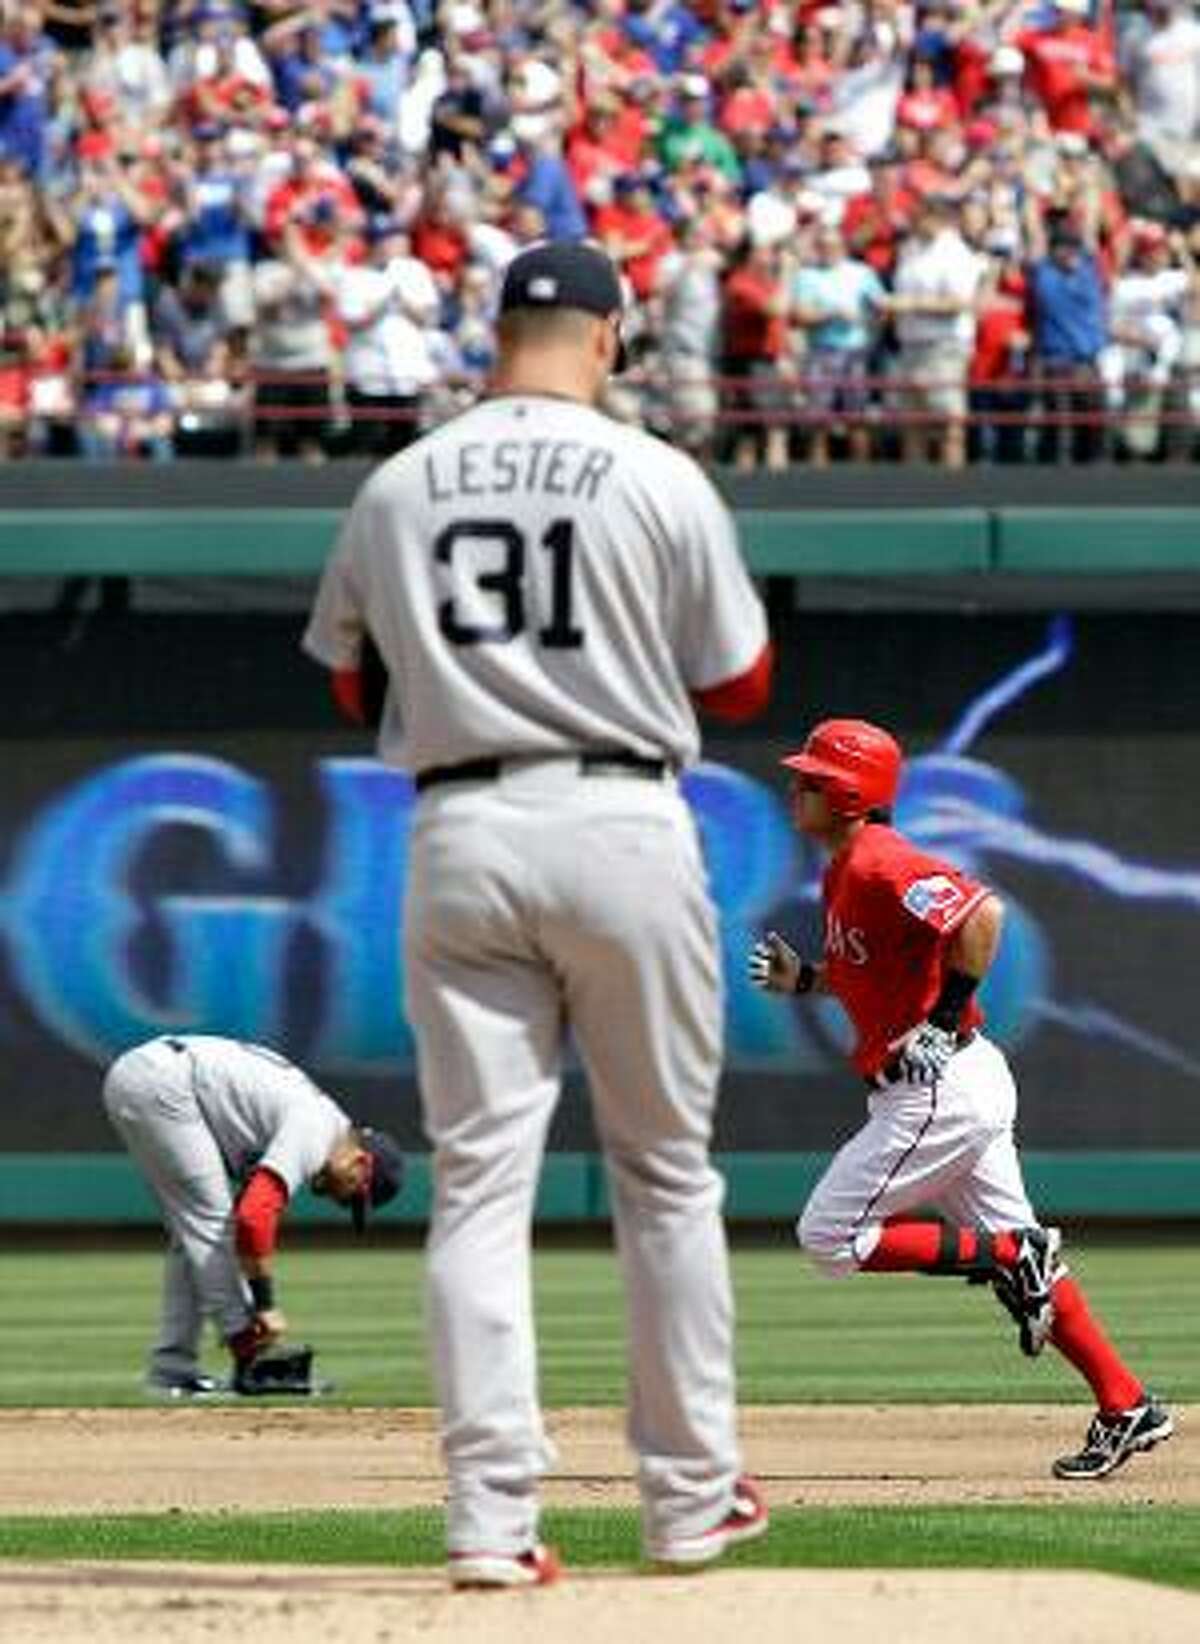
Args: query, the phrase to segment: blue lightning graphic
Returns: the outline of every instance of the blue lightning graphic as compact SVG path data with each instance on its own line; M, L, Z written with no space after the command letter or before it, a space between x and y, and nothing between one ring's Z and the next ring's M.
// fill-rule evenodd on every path
M947 755L964 753L992 719L1017 700L1042 679L1062 669L1069 660L1073 650L1073 631L1069 617L1060 614L1051 621L1046 648L1007 674L967 708L958 724L950 733L943 745Z
M972 854L1000 857L1071 875L1099 890L1125 901L1164 901L1200 908L1200 874L1129 861L1091 840L1050 837L1022 818L1023 794L1001 770L964 756L987 726L1037 684L1066 667L1073 653L1074 636L1070 618L1060 614L1050 622L1044 647L1010 671L969 704L936 753L912 760L900 800L914 812L908 830L923 843L969 859ZM1042 996L1026 1002L1037 1016L1093 1038L1105 1038L1194 1076L1200 1074L1200 1064L1182 1051L1099 1006L1084 1001L1071 1005Z

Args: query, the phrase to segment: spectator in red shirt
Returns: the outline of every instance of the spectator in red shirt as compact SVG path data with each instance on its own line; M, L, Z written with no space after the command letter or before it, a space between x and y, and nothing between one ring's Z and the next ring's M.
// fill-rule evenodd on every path
M957 124L959 117L958 103L950 91L936 82L936 60L929 52L922 53L919 48L910 66L907 88L897 104L896 117L898 125L920 131L927 131Z
M977 313L974 349L969 367L970 401L973 422L968 435L971 459L1011 463L1025 459L1026 426L1022 421L1008 420L1029 409L1030 390L1019 380L1024 377L1030 341L1026 308L1026 281L1019 263L1013 260L989 281L981 297ZM987 421L992 414L1002 414L1004 421Z
M1045 110L1053 130L1091 134L1093 123L1091 100L1094 94L1108 96L1115 92L1117 83L1115 63L1109 44L1098 31L1083 20L1090 16L1091 0L1054 0L1049 27L1022 31L1015 37L1015 45L1024 53L1026 83Z
M673 235L655 200L650 172L623 173L613 180L613 200L596 211L593 222L594 233L627 278L636 297L643 302L648 301L656 289L659 262L673 244Z
M837 72L823 50L823 37L808 20L797 20L792 37L792 60L788 73L788 84L797 97L806 104L818 110L825 111L831 107L831 93Z
M918 131L907 129L900 134L911 146L911 156L904 169L904 184L914 197L940 196L951 199L961 199L971 184L963 169L967 159L966 145L957 125L939 125L930 129Z
M300 224L304 248L313 255L322 255L327 243L313 209L319 200L329 200L338 219L358 229L364 223L364 213L355 190L336 164L324 156L319 145L313 137L302 131L294 134L290 141L291 170L287 178L273 189L266 199L264 226L268 240L278 243L289 224Z
M764 133L781 119L785 111L775 64L775 55L778 44L777 38L765 32L755 34L748 45L744 61L731 68L723 80L717 120L718 127L735 140L740 133L749 129Z
M637 167L641 163L646 125L638 110L609 91L599 91L585 107L581 118L572 128L565 141L564 156L580 200L587 200L592 183L600 179L611 179L621 172Z
M840 227L849 252L867 262L883 278L889 277L895 266L899 241L910 227L918 196L902 182L903 168L898 154L886 153L875 161L871 168L871 191L851 197L847 202Z
M213 40L214 59L210 71L197 75L181 98L182 112L193 127L209 123L234 123L256 127L261 126L273 101L268 87L246 75L238 63L237 36L231 33L217 33Z
M441 291L446 294L454 289L470 253L467 219L466 201L460 192L435 184L427 188L422 207L411 228L411 253L430 268Z
M787 324L788 296L778 247L757 246L747 240L725 282L722 297L722 374L726 380L725 409L733 418L732 439L735 467L744 473L757 467L761 456L770 472L785 469L788 459L787 396L779 381L788 341Z
M659 71L652 57L625 34L620 22L624 10L622 0L597 0L592 20L584 26L579 47L582 76L581 96L588 103L597 90L608 87L623 93L637 77L659 79Z
M75 153L78 161L93 163L110 160L116 154L120 128L119 119L119 106L114 94L104 89L84 88L79 97L79 129L75 139Z
M993 49L990 37L982 28L972 34L969 22L961 31L955 30L951 61L951 85L961 119L968 120L988 95Z

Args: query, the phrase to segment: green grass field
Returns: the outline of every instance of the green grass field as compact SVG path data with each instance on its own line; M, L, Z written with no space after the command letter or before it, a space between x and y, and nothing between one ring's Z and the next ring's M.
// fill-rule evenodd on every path
M969 1403L1080 1402L1080 1383L1052 1352L1031 1363L1014 1352L1011 1327L988 1293L951 1280L871 1274L836 1283L815 1276L781 1233L778 1244L734 1249L740 1388L743 1402L964 1402ZM139 1379L158 1304L159 1254L150 1247L133 1250L10 1250L0 1254L0 1284L6 1327L0 1366L0 1406L109 1406L144 1402ZM423 1343L420 1251L416 1248L338 1245L283 1249L277 1265L280 1298L295 1338L313 1341L341 1404L430 1405L432 1396ZM1196 1321L1200 1314L1200 1260L1187 1237L1149 1243L1068 1242L1069 1260L1117 1342L1150 1381L1179 1402L1200 1401L1200 1356L1196 1351ZM616 1258L606 1248L539 1249L535 1271L544 1399L548 1405L620 1404L624 1390L624 1333Z
M987 1293L952 1281L862 1275L839 1285L814 1277L781 1232L776 1243L735 1248L740 1387L743 1403L1085 1403L1087 1393L1051 1352L1033 1364L1015 1353L1010 1326ZM775 1514L770 1538L738 1553L739 1562L797 1565L1092 1567L1200 1588L1200 1507L1106 1505L1100 1490L1066 1504L945 1507L783 1509ZM143 1403L139 1372L158 1303L159 1259L157 1249L29 1249L0 1253L6 1328L0 1367L0 1406L116 1406ZM0 1556L262 1559L310 1563L435 1562L442 1556L439 1513L412 1511L234 1515L154 1514L96 1519L0 1517ZM428 1405L432 1394L423 1348L420 1251L400 1246L285 1246L278 1263L280 1298L297 1338L311 1339L343 1405ZM1149 1381L1178 1404L1200 1402L1195 1320L1200 1316L1200 1264L1187 1236L1147 1241L1093 1239L1069 1245L1070 1261L1112 1334ZM546 1405L619 1404L623 1398L624 1344L618 1274L611 1251L560 1246L539 1249L535 1274ZM548 1513L546 1529L573 1564L629 1564L637 1559L637 1529L632 1512L572 1510Z

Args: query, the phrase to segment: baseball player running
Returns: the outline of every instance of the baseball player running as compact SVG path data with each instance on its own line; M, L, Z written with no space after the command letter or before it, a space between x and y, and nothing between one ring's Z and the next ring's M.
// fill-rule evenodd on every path
M697 705L735 722L759 712L769 697L771 655L764 612L743 565L729 514L693 460L595 408L620 352L621 286L609 258L582 241L531 246L510 264L501 292L497 369L487 398L382 466L360 490L323 578L304 643L334 674L336 692L353 711L369 713L364 638L374 641L390 680L378 743L383 759L414 773L416 790L404 924L408 1016L415 1035L424 1120L434 1150L435 1196L427 1250L428 1312L448 1481L448 1573L455 1586L523 1586L553 1579L557 1561L538 1541L538 1481L554 1460L539 1410L530 1283L530 1229L537 1179L570 1031L586 1071L607 1166L627 1299L630 1441L638 1456L645 1553L663 1564L703 1564L766 1528L766 1505L742 1474L735 1417L731 1295L721 1211L722 1181L708 1158L722 1047L723 990L714 911L693 821L676 774L698 757Z
M829 992L844 1006L857 1037L852 1060L869 1088L867 1123L836 1155L807 1203L797 1227L799 1242L821 1270L835 1277L865 1271L915 1271L989 1282L1018 1324L1021 1348L1034 1357L1049 1340L1088 1381L1099 1407L1080 1451L1054 1461L1053 1474L1064 1480L1100 1479L1173 1433L1172 1416L1120 1358L1089 1310L1081 1289L1062 1263L1060 1230L1038 1225L1024 1186L1013 1134L1017 1092L1005 1057L985 1036L976 992L997 951L1004 911L997 894L945 861L922 853L889 824L903 756L888 732L861 720L833 719L815 726L800 752L787 757L794 825L830 854L823 885L824 951L820 962L805 961L774 931L752 949L749 974L759 986L782 993ZM905 1220L917 1206L933 1206L946 1220Z
M341 1108L299 1069L270 1049L221 1037L190 1034L155 1038L124 1053L109 1068L101 1094L107 1114L159 1200L169 1234L158 1339L150 1355L149 1388L176 1399L216 1393L310 1392L311 1348L275 1349L287 1329L276 1299L271 1266L280 1215L301 1182L349 1208L356 1230L362 1231L367 1210L393 1199L403 1179L403 1156L389 1135L352 1124ZM229 1384L201 1372L199 1352L204 1319L211 1319L233 1358Z

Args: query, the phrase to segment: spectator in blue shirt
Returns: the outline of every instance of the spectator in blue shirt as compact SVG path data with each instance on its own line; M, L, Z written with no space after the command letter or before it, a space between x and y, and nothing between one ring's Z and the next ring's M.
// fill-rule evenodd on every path
M828 465L830 432L839 415L848 418L849 456L856 461L867 461L870 455L870 427L866 420L868 359L886 303L886 292L875 270L863 261L848 256L842 236L836 227L824 223L815 233L815 260L801 265L793 274L790 291L792 321L805 329L808 347L802 370L809 381L808 407L812 420L810 459L814 467Z
M541 210L547 238L555 240L583 238L588 230L587 220L570 173L561 155L540 148L533 141L519 141L518 146L528 167L514 190L514 198Z
M1064 427L1049 421L1041 430L1038 454L1042 462L1055 462L1069 450L1075 461L1091 461L1099 454L1102 442L1102 398L1098 361L1109 337L1103 285L1095 257L1085 248L1081 235L1066 219L1059 219L1050 225L1048 253L1035 262L1029 272L1029 300L1036 375L1043 380L1043 408L1050 416L1070 415L1069 438L1063 439Z
M331 97L340 78L340 71L335 60L326 54L319 22L308 12L298 12L285 17L268 28L261 38L261 45L272 74L276 98L283 108L293 115L305 103L322 103Z
M141 225L132 207L128 185L112 162L100 162L84 167L76 209L75 238L72 253L72 296L84 302L93 294L98 270L110 264L117 270L119 296L123 307L143 301L144 283L139 251Z
M651 57L662 74L672 76L683 68L692 48L708 38L708 32L689 6L677 0L629 0L621 25L626 36Z
M253 252L253 237L247 198L247 183L226 158L223 135L217 126L202 126L197 129L194 171L184 191L184 219L179 228L177 245L182 268L200 264L220 271L223 303L231 325L249 326L253 319L251 264Z
M30 178L41 179L45 171L47 125L49 117L48 86L53 64L54 45L37 27L37 8L21 7L0 26L0 155L15 159Z
M174 455L172 436L174 424L173 402L168 388L158 375L147 370L94 385L86 394L81 411L79 434L83 455L89 461L108 461L124 457L169 461ZM121 352L114 363L118 373L130 373L133 361L127 352Z
M143 227L151 217L150 205L113 160L99 160L83 166L80 189L73 202L74 238L70 252L70 296L77 306L87 305L95 295L102 274L111 275L125 340L138 365L148 362L150 355L149 328L141 247Z
M408 8L397 0L375 0L367 12L367 40L356 61L354 72L364 91L367 112L385 122L394 122L409 78L409 70L415 47L415 33Z

